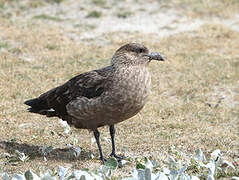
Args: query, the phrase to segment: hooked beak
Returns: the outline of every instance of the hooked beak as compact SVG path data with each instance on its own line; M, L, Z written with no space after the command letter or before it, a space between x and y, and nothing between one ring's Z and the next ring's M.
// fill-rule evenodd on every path
M151 52L148 56L150 60L164 61L164 59L163 55L157 52Z

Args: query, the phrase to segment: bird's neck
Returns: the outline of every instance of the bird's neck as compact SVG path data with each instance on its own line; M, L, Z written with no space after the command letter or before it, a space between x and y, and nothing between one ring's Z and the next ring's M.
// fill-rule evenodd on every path
M142 86L146 88L150 88L151 81L151 77L147 65L136 65L132 66L128 66L117 68L115 70L114 82L116 82L121 86L128 86L128 88L131 86L135 86L136 89L138 85L139 86Z

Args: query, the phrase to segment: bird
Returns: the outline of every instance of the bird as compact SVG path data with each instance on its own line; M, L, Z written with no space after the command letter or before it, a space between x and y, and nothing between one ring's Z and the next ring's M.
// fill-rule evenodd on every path
M80 129L86 129L93 131L99 151L100 159L104 164L107 160L104 156L100 142L100 133L97 128L104 126L109 126L112 146L112 151L110 155L120 161L125 158L116 154L115 141L115 125L134 116L143 108L147 101L150 93L151 77L148 66L152 60L160 61L164 61L163 55L157 52L149 52L148 48L142 44L138 43L129 43L120 47L112 56L110 65L105 67L80 74L74 77L68 81L40 95L39 97L27 100L23 103L29 106L28 112L35 113L49 117L57 117L65 121L70 125Z

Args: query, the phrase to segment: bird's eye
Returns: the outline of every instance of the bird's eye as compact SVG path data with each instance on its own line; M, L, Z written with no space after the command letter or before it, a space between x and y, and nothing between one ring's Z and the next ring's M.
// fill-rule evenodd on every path
M137 51L140 53L144 52L144 49L141 48Z

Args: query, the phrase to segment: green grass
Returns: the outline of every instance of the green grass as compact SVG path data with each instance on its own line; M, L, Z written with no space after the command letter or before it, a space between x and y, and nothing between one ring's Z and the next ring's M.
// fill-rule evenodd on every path
M62 19L57 17L51 16L45 14L41 14L41 15L34 16L34 19L42 19L47 20L54 21L58 22L63 21Z
M49 50L55 50L59 47L57 45L53 44L47 44L45 47Z
M7 49L9 46L10 45L6 42L0 42L0 49L3 48Z
M92 3L99 6L104 7L106 4L106 0L92 0Z
M59 4L63 2L65 0L45 0L46 2L51 3L55 3Z
M119 12L115 15L119 18L127 18L132 15L132 13L128 11L121 11Z
M100 18L102 15L103 14L99 11L90 11L86 17L89 18Z
M0 9L4 9L5 7L5 3L4 2L0 2Z

